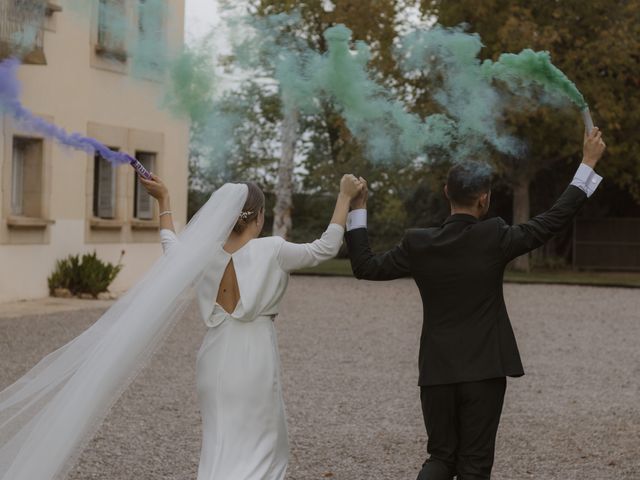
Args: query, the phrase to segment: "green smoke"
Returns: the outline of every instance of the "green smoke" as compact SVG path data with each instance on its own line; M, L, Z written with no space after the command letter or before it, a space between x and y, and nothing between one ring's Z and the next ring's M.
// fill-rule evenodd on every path
M216 77L214 60L210 47L211 43L208 38L191 46L186 46L180 55L179 55L169 63L168 74L168 86L165 99L165 104L173 113L190 118L194 124L203 124L213 108L213 99L216 92Z
M246 72L253 72L254 76L274 79L285 108L295 108L306 113L313 113L317 111L318 104L308 67L319 54L309 48L305 40L296 34L301 18L298 11L276 14L263 17L257 16L246 16L231 19L232 27L248 32L241 41L233 45L234 60L238 66Z
M326 30L324 35L328 45L328 54L316 57L309 63L307 75L316 95L325 99L335 106L344 118L352 134L364 144L371 159L375 161L385 161L419 155L425 147L426 131L419 117L406 112L403 104L396 100L380 85L371 79L365 66L370 56L368 48L363 42L358 42L357 53L353 54L349 48L351 31L343 25L337 25Z
M587 108L587 103L575 84L559 69L552 64L549 52L544 51L536 52L530 49L526 49L518 54L503 53L495 63L487 59L482 65L482 72L486 77L502 80L515 90L520 86L526 86L537 85L543 88L548 94L567 97L580 108Z
M483 46L479 35L466 33L460 28L447 29L436 26L428 29L418 29L408 33L400 39L395 53L401 68L411 78L428 82L431 87L430 96L441 108L442 112L426 118L425 122L429 128L428 144L433 144L457 157L467 157L480 154L489 146L502 153L515 156L520 155L524 148L520 141L505 133L500 124L505 106L504 101L495 88L483 77L478 56Z
M449 141L449 150L454 149L456 155L469 156L482 150L483 141L489 144L497 151L519 157L526 149L522 142L506 133L500 122L508 108L520 99L532 99L536 101L515 104L520 108L532 108L537 104L548 102L560 103L569 100L581 108L587 107L582 95L564 73L552 64L548 52L537 52L527 49L518 54L503 53L497 62L487 61L481 62L479 55L483 46L481 39L478 35L465 32L463 27L445 28L437 25L431 28L415 30L404 36L399 42L396 54L400 65L408 76L419 79L423 77L433 85L430 95L439 104L443 111L441 117L427 118L426 123L430 125L430 142L434 142L445 148ZM511 96L504 96L504 85L510 92ZM502 85L496 85L494 80L500 81Z
M444 75L445 81L441 88L431 93L444 111L423 119L407 111L406 106L396 98L393 92L375 80L375 74L369 71L370 49L364 42L355 42L355 50L351 50L351 32L344 24L328 28L324 34L328 48L325 54L310 50L306 42L296 35L299 15L295 13L244 19L253 32L236 45L234 51L236 61L243 69L274 78L285 108L295 107L303 113L316 113L318 104L329 103L343 116L350 131L361 143L370 159L377 162L406 161L427 156L430 151L447 152L451 158L477 156L490 147L510 155L519 155L524 149L519 141L501 132L498 123L502 110L501 98L482 73L477 55L481 48L479 37L440 29L414 32L403 39L398 52L404 67L415 72L425 67L425 59L437 58L437 67Z
M376 74L368 69L370 50L364 42L351 43L351 31L344 25L333 26L324 33L329 50L325 54L311 50L304 35L300 35L300 14L295 12L287 14L233 18L231 27L247 35L233 45L233 65L267 90L271 89L278 92L284 108L295 108L303 114L316 114L323 103L329 103L343 116L350 131L362 144L369 157L375 161L409 161L436 151L457 159L481 155L491 149L512 156L521 155L525 148L522 142L508 134L500 123L508 106L495 81L507 86L516 96L531 97L536 93L532 86L540 88L552 98L567 98L582 107L587 104L578 90L561 71L552 65L548 53L526 50L518 54L503 54L497 62L480 62L481 38L457 28L449 29L437 26L413 31L398 40L397 59L406 75L418 80L424 77L433 87L429 94L440 108L438 112L424 118L409 112L393 91L380 83ZM144 77L154 75L162 80L165 87L165 107L192 120L199 140L211 146L211 151L226 152L233 148L237 127L254 113L247 96L219 93L211 42L187 48L180 52L169 52L162 29L169 13L166 0L136 1L139 21L133 26L113 2L103 3L104 13L116 40L127 38L133 74ZM83 8L97 0L81 2Z

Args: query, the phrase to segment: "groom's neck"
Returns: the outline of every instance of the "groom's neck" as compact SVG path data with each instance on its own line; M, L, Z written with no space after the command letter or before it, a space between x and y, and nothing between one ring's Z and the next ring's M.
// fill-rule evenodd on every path
M460 214L464 214L474 216L474 217L479 219L481 216L481 212L479 212L477 208L469 208L454 206L452 204L451 209L451 215Z

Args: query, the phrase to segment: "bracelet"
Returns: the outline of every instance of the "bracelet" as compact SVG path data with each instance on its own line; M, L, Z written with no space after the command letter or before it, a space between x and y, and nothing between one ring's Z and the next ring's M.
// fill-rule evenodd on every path
M171 210L167 210L162 212L159 214L159 217L166 214L171 214L172 212Z

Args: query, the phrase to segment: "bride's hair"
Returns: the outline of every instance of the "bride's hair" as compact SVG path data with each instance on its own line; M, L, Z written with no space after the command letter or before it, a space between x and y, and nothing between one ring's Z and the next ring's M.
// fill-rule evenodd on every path
M248 188L248 193L247 198L241 213L233 229L234 232L241 233L244 231L251 221L258 217L259 213L264 209L265 203L265 198L264 194L258 185L253 182L238 182L246 185Z

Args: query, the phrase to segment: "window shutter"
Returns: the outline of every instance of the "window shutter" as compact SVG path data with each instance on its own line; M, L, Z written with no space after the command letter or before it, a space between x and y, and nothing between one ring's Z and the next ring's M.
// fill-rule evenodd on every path
M136 186L136 209L135 216L140 219L153 219L153 205L152 198L145 189L140 186L137 174L135 180L138 184ZM155 159L156 155L153 153L142 153L138 152L136 157L148 171L155 171Z
M109 46L109 40L108 21L109 9L108 0L99 0L98 9L98 44L105 47Z
M126 7L123 0L99 0L98 11L98 44L109 50L123 50L125 46L125 36L127 29Z
M166 46L164 29L165 9L164 3L158 1L152 2L145 0L138 0L138 43L139 45L138 62L142 67L150 70L150 73L158 72L162 70L162 65L159 59L163 56Z
M11 201L11 206L12 214L17 215L23 215L24 207L23 203L24 195L23 189L24 185L24 178L23 178L25 154L24 149L24 144L14 138L13 145L12 168Z
M115 218L115 200L116 174L116 170L111 163L101 157L95 166L99 168L98 175L98 183L97 181L98 191L93 193L97 196L97 213L100 218Z

